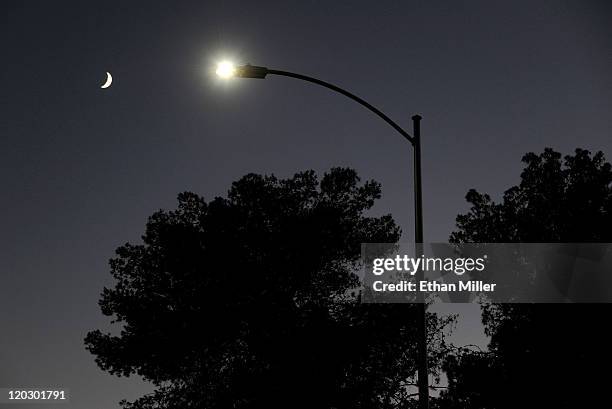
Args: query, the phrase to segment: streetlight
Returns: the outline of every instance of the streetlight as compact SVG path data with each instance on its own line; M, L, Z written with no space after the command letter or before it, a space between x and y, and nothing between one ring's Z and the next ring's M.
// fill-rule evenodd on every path
M224 78L231 78L231 77L235 76L236 70L236 69L233 63L229 61L221 61L217 66L216 73L219 77Z
M357 102L381 118L413 145L414 169L414 197L415 219L415 241L416 255L421 254L423 240L421 164L420 122L422 118L419 114L412 116L413 124L413 136L408 133L381 111L361 98L333 84L308 76L291 72L271 69L266 67L249 65L235 66L231 62L225 61L218 64L216 72L221 78L230 78L235 77L242 78L265 79L268 74L284 76L298 79L317 84L337 92ZM418 296L419 315L418 322L419 326L418 359L418 383L419 405L420 409L428 409L428 387L427 339L426 316L426 305L423 296L419 291ZM423 272L419 271L417 275L417 281L423 280Z

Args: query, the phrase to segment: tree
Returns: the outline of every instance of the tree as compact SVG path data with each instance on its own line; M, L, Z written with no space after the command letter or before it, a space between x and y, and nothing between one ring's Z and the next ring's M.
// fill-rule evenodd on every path
M611 312L610 305L582 304L489 304L482 307L486 335L491 337L489 348L491 355L475 357L460 356L447 362L451 378L449 391L444 395L449 407L496 408L534 406L562 408L584 407L597 401L604 392L598 386L609 384L611 359L609 331L605 330ZM452 242L612 242L612 168L601 151L594 154L580 149L562 159L560 154L548 148L540 154L529 153L522 158L525 165L520 184L507 190L500 203L494 202L489 195L470 190L466 197L471 206L468 212L457 217L458 230L451 235ZM472 405L461 405L468 400ZM474 362L481 367L476 371Z
M287 179L250 174L233 183L226 198L216 198L209 202L192 193L179 194L176 211L159 211L149 218L142 244L126 244L118 248L110 264L116 286L102 290L101 311L122 327L118 335L92 330L84 341L102 369L119 376L140 375L158 387L154 393L123 405L129 409L292 407L317 408L392 408L411 403L407 386L416 371L416 309L410 305L376 305L359 303L357 270L362 242L397 242L401 232L389 215L374 217L364 215L381 195L380 185L371 181L362 184L354 170L334 168L319 181L312 170ZM432 313L428 318L432 327L441 323ZM431 333L432 350L441 338Z

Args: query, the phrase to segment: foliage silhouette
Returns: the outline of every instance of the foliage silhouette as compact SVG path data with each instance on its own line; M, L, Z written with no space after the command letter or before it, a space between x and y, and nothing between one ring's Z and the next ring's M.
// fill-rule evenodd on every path
M607 304L492 304L483 306L482 311L486 334L491 337L489 348L490 354L463 352L447 360L445 368L449 375L449 390L443 394L443 408L490 408L535 407L576 408L596 403L603 393L597 389L597 385L607 385L610 380L610 366L612 362L609 331L604 330L612 311ZM562 159L560 153L546 148L542 154L527 153L522 159L526 165L521 175L521 183L505 192L502 202L496 203L487 195L470 190L466 197L471 206L468 212L457 217L457 230L451 236L452 242L612 242L612 168L601 151L595 154L579 149Z
M118 248L110 264L116 286L104 289L100 303L102 312L122 327L119 336L92 330L84 341L102 369L119 376L138 374L157 385L155 392L131 403L121 402L128 409L240 408L263 407L343 408L381 408L404 407L411 403L410 390L405 385L415 376L416 307L409 305L375 305L359 303L356 274L362 242L396 242L401 233L390 215L374 217L364 215L381 195L380 185L371 181L362 184L354 170L335 167L319 180L313 171L302 172L288 179L248 174L233 184L226 198L216 198L209 202L191 192L178 195L178 210L157 212L149 218L141 245L126 244ZM428 322L432 328L441 328L446 322L429 313ZM432 351L443 342L438 332L431 332L430 345ZM438 355L431 353L435 365Z

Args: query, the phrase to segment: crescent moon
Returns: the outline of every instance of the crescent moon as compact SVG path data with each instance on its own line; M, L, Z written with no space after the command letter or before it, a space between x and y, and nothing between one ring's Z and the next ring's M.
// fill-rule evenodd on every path
M109 73L111 72L106 72L107 76L106 82L100 87L103 89L105 89L111 86L113 79L111 74Z

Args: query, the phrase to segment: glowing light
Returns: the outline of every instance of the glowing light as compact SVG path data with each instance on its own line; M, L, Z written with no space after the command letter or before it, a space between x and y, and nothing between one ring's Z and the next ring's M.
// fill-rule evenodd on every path
M236 70L235 66L232 62L228 61L221 61L217 66L216 73L219 77L224 78L230 78L234 76Z

